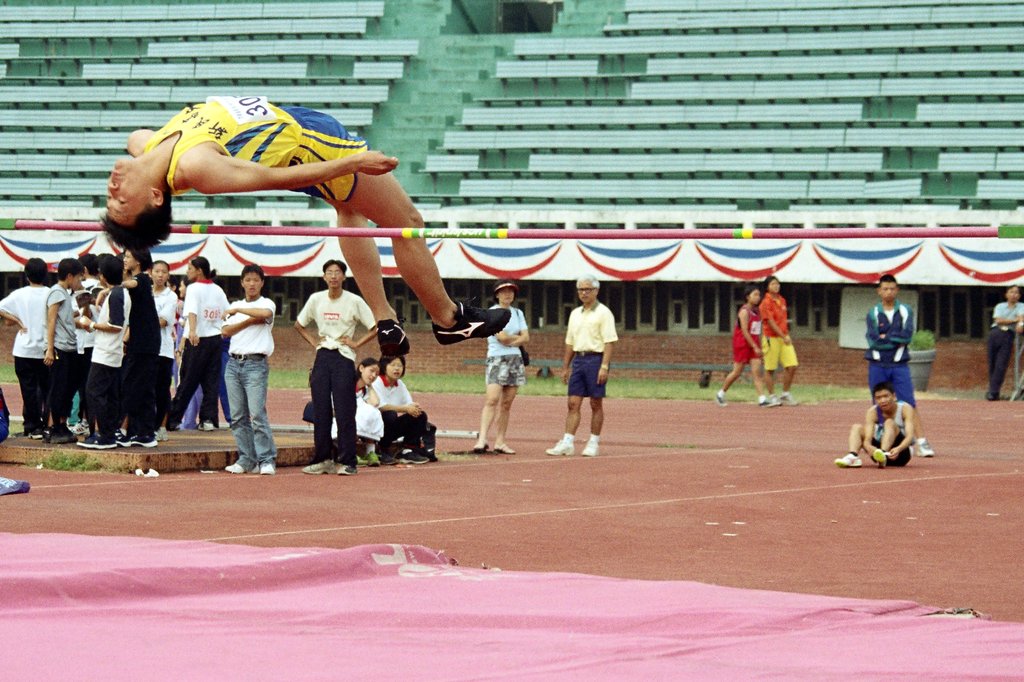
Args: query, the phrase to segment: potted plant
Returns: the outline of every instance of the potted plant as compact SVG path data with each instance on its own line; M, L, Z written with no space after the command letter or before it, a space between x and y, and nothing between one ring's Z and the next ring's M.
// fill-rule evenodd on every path
M936 353L935 347L936 341L934 333L929 330L916 330L908 346L910 352L909 367L912 381L915 391L926 391Z

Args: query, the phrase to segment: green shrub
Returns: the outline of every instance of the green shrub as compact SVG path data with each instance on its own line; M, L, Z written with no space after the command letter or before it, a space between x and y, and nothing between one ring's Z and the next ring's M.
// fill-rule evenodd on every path
M917 330L913 335L909 345L911 351L917 350L921 351L926 350L935 350L936 340L934 333L928 330Z

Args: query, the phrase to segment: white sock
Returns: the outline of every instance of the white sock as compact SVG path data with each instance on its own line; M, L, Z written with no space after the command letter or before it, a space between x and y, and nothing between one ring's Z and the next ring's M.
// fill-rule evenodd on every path
M569 445L574 445L574 434L569 433L565 433L563 436L562 443Z
M762 403L766 402L766 396L763 394L759 396L759 404Z
M591 434L589 440L588 444L591 445L598 445L600 436L598 435Z
M725 397L725 393L724 389L720 389L717 394L719 397L723 398Z
M368 456L375 453L375 448L376 444L371 441L366 444L366 455Z
M791 397L790 392L788 391L784 391L781 395L782 398L787 398Z

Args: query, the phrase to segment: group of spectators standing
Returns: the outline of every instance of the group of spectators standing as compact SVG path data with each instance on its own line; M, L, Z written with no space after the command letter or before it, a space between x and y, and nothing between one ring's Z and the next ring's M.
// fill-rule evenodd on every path
M57 282L48 288L45 283L49 269L40 258L29 259L24 269L28 285L10 293L0 303L0 316L18 329L12 350L23 401L23 435L56 444L75 443L86 448L105 449L125 446L155 447L159 386L165 391L170 387L171 362L159 362L160 356L172 360L171 330L175 322L178 297L168 285L169 269L164 261L153 262L148 250L126 251L121 257L105 254L61 259L56 268ZM73 419L75 432L67 425L77 396L79 407ZM88 435L79 443L78 435Z
M240 452L258 459L261 473L274 473L275 452L265 409L267 359L274 350L271 330L276 305L260 294L265 276L260 266L248 265L241 272L245 299L230 306L206 258L197 256L188 264L188 286L177 289L170 284L169 264L153 259L148 249L128 249L120 255L104 254L61 259L56 268L56 283L47 288L48 265L37 257L26 262L25 273L28 284L0 300L0 316L18 329L12 349L23 402L23 436L56 444L71 444L94 450L138 446L152 448L181 426L182 417L200 385L204 392L199 414L201 430L217 428L217 400L221 378L221 337L231 337L225 382L230 400L232 426ZM180 369L178 385L172 400L171 391L176 366ZM80 407L71 415L77 395Z

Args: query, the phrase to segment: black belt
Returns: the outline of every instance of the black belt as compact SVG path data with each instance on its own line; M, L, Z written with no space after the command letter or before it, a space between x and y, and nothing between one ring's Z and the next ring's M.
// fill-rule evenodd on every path
M239 354L229 353L230 357L239 361L254 360L258 359L262 360L267 358L266 354L259 353L245 354Z
M591 352L588 351L584 352L575 352L575 355L579 357L596 356L603 356L603 352Z

